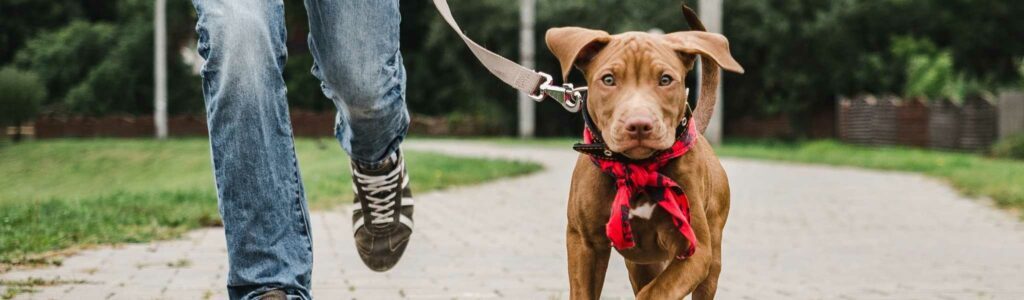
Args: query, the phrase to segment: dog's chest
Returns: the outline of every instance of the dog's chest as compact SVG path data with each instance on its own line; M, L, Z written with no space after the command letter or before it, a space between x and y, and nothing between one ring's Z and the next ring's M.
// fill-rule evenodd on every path
M658 206L649 202L645 202L639 205L632 208L629 213L630 215L630 219L634 219L637 218L645 220L649 220L652 216L655 209Z
M677 255L678 249L685 249L687 242L674 226L670 216L656 204L642 197L635 203L630 213L631 217L629 222L633 231L633 239L636 244L633 248L618 251L626 260L642 263L650 263L659 262L671 259Z

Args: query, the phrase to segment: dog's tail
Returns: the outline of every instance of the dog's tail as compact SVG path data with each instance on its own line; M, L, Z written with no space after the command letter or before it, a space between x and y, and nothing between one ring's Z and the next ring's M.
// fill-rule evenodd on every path
M717 100L718 88L720 80L720 67L719 62L714 59L709 59L708 55L702 55L701 72L701 84L699 92L699 98L692 119L696 124L697 130L702 134L704 133L714 112ZM706 28L697 15L691 8L683 4L682 10L687 23L691 31L697 31L706 32ZM739 73L744 72L737 62L733 68L727 67L726 68ZM728 47L726 43L724 53L731 61L732 59L728 52Z
M706 31L706 28L700 20L696 12L694 11L684 3L682 6L682 10L687 23L691 30L698 31Z

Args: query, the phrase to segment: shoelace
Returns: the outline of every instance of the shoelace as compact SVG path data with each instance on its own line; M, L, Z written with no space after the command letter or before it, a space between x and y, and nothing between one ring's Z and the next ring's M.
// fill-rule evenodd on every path
M391 222L395 211L391 209L396 205L394 198L399 194L393 190L399 185L399 176L402 172L404 168L403 162L399 160L395 169L389 173L384 175L368 175L360 173L353 167L353 173L358 183L363 186L363 190L367 193L366 198L369 201L368 206L371 210L372 224L386 224ZM379 197L374 197L378 194L383 194Z

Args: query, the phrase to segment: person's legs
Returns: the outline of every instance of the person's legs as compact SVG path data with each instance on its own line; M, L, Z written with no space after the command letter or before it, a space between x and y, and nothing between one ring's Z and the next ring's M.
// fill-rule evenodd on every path
M356 162L370 165L378 163L397 150L407 131L409 118L404 99L406 75L399 49L399 29L400 17L397 0L305 0L310 26L309 46L315 61L312 73L321 80L324 94L335 103L338 109L336 135L341 145Z
M282 0L193 0L198 16L199 53L206 61L202 73L214 171L220 209L226 234L229 258L228 290L231 299L251 299L270 290L282 290L291 298L310 299L312 248L307 208L295 153L282 73L287 54L285 43L284 12Z
M413 221L413 201L403 157L398 148L407 131L409 119L404 100L406 75L399 49L399 29L400 17L397 0L305 0L310 24L309 46L315 61L312 73L322 81L322 90L337 106L336 135L341 145L351 156L356 205L353 211L353 228L356 247L364 263L373 270L384 271L393 267L402 256L412 233Z

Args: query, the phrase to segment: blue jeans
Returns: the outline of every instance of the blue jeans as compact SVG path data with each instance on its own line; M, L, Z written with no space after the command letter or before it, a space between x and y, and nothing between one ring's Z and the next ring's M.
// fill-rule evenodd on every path
M312 247L307 206L295 152L282 73L287 55L283 0L192 0L199 17L196 29L199 37L198 51L206 61L202 73L214 171L220 209L226 233L230 267L227 285L231 299L248 299L272 289L279 289L298 299L310 299L312 260ZM322 83L323 93L337 105L335 132L341 146L355 162L370 165L378 163L397 149L407 131L409 119L404 100L406 75L399 49L399 0L305 0L310 28L308 42L315 61L312 72Z

